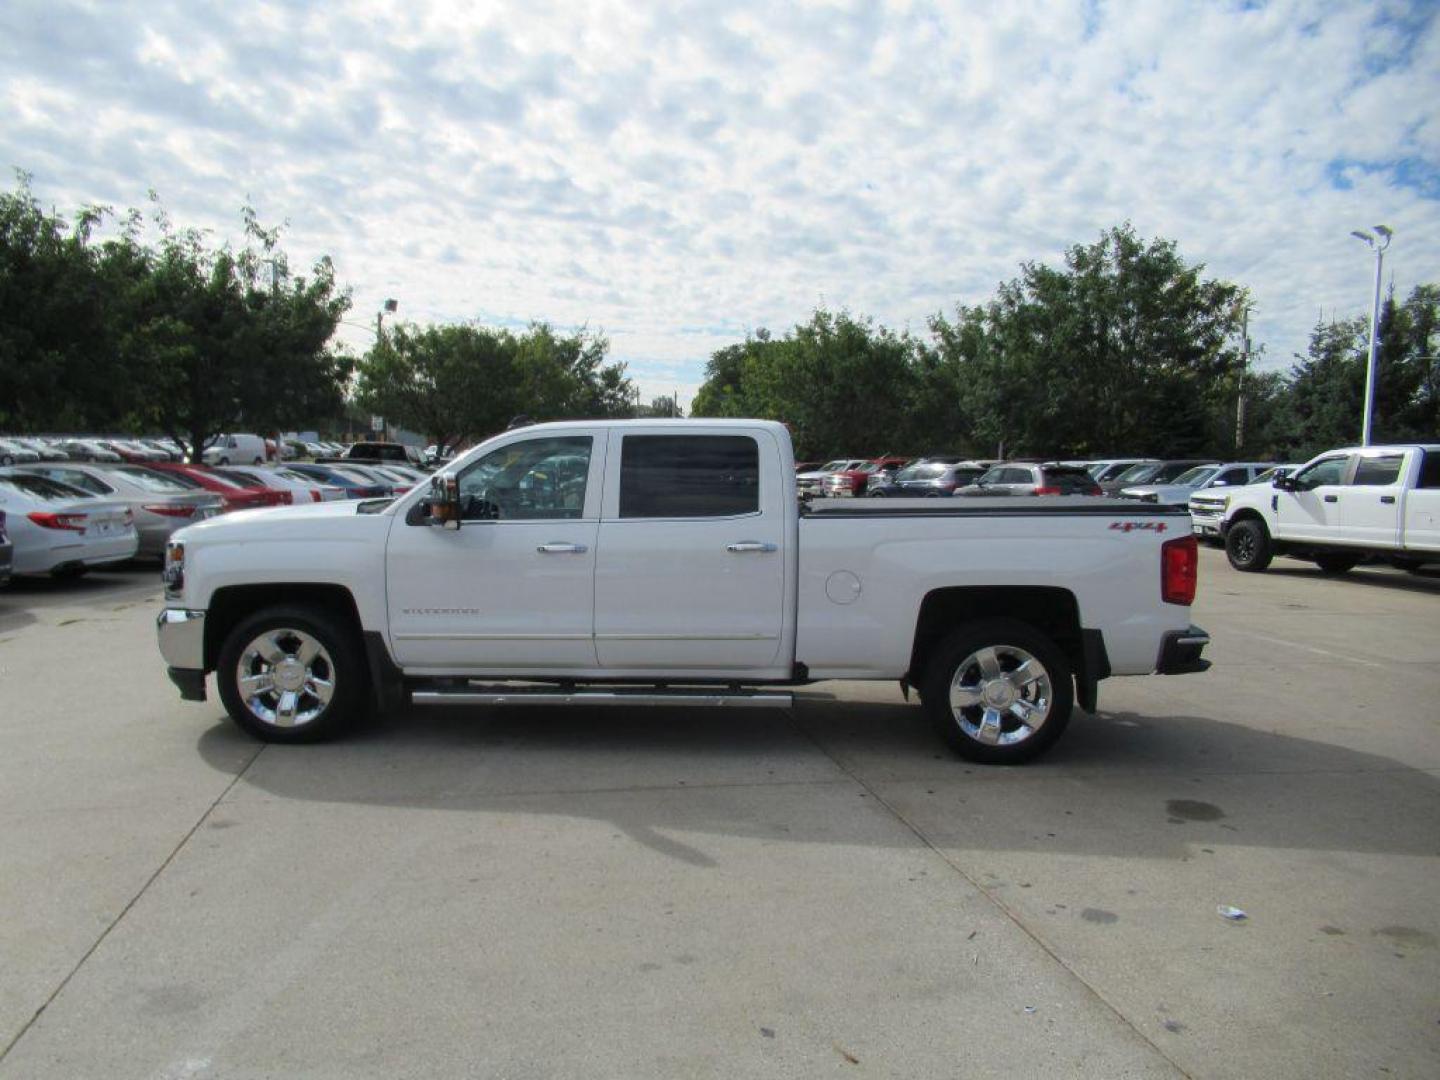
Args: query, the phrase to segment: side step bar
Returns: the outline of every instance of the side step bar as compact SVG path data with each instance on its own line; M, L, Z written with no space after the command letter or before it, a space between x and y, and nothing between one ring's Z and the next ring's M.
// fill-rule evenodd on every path
M683 706L765 708L791 708L794 696L788 692L694 687L679 689L644 688L606 688L568 689L551 687L513 688L494 686L470 686L451 689L417 689L411 692L411 701L416 704L478 705L501 706L531 705L650 706Z

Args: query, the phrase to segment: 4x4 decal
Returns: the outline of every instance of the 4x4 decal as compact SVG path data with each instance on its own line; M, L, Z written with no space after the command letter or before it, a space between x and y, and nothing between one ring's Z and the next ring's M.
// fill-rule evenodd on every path
M1164 533L1169 526L1164 522L1148 521L1140 522L1124 521L1126 522L1114 522L1110 525L1110 529L1128 533L1135 530L1146 530Z

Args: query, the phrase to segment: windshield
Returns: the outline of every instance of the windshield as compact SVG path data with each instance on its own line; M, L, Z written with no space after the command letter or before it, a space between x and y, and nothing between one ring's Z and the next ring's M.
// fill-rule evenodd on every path
M900 471L895 478L897 482L935 479L944 475L949 467L942 463L923 463L910 466Z
M21 493L45 501L73 501L79 499L88 499L94 497L83 490L36 475L16 473L11 473L0 476L0 485L7 485Z
M1150 479L1160 469L1160 465L1155 463L1141 464L1132 466L1119 474L1115 479L1118 483L1135 483Z
M848 463L845 459L830 461L822 466L819 471L828 472L835 471L839 471L845 468Z
M183 493L190 490L190 486L173 476L139 467L114 469L114 472L145 491L158 494Z
M1218 472L1218 467L1212 466L1197 466L1183 472L1171 482L1177 485L1198 487L1202 485Z

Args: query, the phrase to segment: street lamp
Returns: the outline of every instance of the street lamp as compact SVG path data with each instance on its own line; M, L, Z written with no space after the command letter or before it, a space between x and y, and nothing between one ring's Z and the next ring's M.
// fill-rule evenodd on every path
M383 344L383 318L386 313L394 314L398 308L398 300L391 298L386 298L383 303L381 310L377 312L376 331L376 349L379 350ZM384 440L388 437L388 420L380 418L379 432ZM372 418L372 430L375 426L376 418Z
M1351 235L1363 241L1375 252L1376 260L1369 342L1365 399L1362 433L1362 444L1368 446L1372 444L1372 430L1377 362L1377 336L1383 255L1391 241L1394 232L1385 225L1374 225L1374 234L1364 230L1352 230Z

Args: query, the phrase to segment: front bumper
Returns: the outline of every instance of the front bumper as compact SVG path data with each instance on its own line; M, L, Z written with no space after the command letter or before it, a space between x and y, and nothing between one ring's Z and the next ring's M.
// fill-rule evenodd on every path
M1155 670L1160 674L1178 674L1203 672L1211 667L1211 661L1203 659L1201 655L1204 649L1210 642L1210 637L1204 630L1193 624L1186 629L1170 631L1163 636Z
M156 622L158 642L161 654L170 667L204 671L204 626L205 612L178 608L165 608L158 614Z
M206 701L204 658L204 611L174 608L165 608L158 615L156 620L159 649L167 665L167 675L180 691L183 700Z

